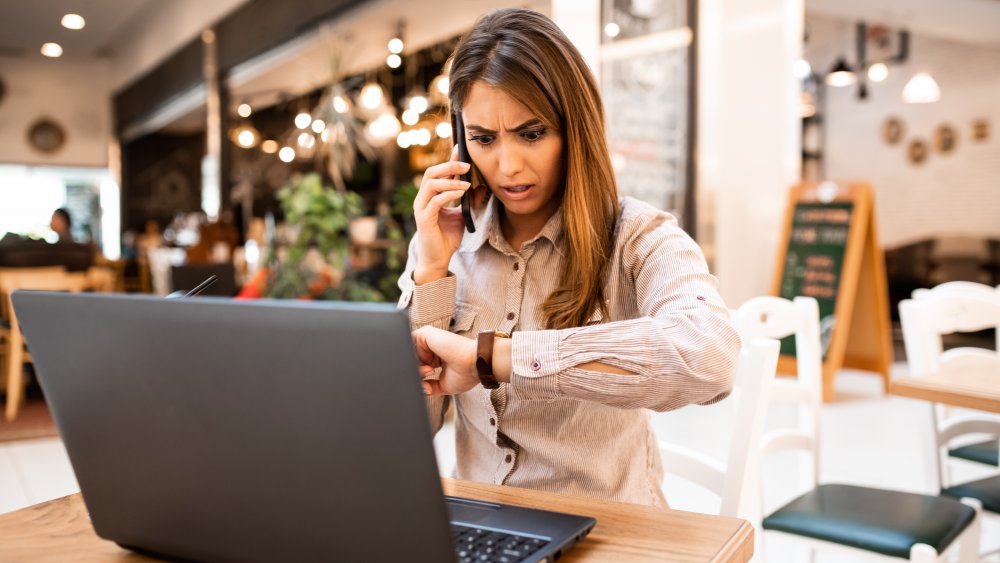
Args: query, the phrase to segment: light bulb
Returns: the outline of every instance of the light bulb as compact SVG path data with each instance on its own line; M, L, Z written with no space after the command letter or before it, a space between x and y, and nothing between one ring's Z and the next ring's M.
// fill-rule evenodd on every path
M426 98L418 95L411 98L409 102L409 108L419 114L427 110L428 106L428 102Z
M295 151L290 147L285 146L281 148L278 153L279 159L284 162L288 163L292 162L295 158Z
M248 129L244 129L239 132L237 139L239 145L244 148L249 148L253 147L256 143L256 136L253 131Z
M42 55L52 58L56 58L60 57L63 53L63 48L57 43L48 42L43 44L40 51Z
M313 120L309 113L301 112L294 117L294 123L297 128L302 129L309 127Z
M69 13L63 16L61 20L61 25L68 29L75 30L79 30L85 27L85 20L81 15Z
M384 95L381 86L375 83L369 83L361 89L361 100L364 107L370 110L376 109L383 103Z
M884 81L888 77L889 71L886 64L880 62L874 64L869 67L867 73L868 77L872 82L877 83Z

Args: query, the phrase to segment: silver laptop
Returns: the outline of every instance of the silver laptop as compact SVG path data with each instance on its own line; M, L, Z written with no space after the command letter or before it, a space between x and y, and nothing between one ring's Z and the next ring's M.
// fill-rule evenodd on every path
M39 380L62 437L97 534L130 549L173 559L212 561L370 561L402 562L489 561L553 561L592 529L595 519L443 496L407 316L389 305L226 300L206 298L168 300L144 296L16 292L12 301L35 363Z

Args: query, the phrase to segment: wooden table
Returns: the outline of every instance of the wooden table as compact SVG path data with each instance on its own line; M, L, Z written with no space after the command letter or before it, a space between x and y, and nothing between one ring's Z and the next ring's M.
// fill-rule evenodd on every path
M974 371L965 370L952 373L897 378L890 386L890 392L895 395L960 407L1000 413L1000 373L984 371Z
M561 558L561 562L595 561L610 562L667 561L678 562L747 562L753 553L753 530L748 522L738 519L669 510L665 511L643 506L610 502L579 497L447 479L442 479L445 494L484 500L586 515L597 518L597 525L588 537ZM122 549L112 542L97 538L90 524L85 506L79 493L0 516L0 561L104 562L147 561L151 559Z

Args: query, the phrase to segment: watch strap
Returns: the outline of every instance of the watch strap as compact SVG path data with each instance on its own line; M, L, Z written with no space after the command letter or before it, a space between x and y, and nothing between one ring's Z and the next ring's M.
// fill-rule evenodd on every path
M477 338L477 348L476 365L478 376L483 387L487 389L497 389L499 386L499 381L497 380L493 371L493 354L495 338L500 337L508 338L511 336L507 333L493 330L488 330L479 332Z

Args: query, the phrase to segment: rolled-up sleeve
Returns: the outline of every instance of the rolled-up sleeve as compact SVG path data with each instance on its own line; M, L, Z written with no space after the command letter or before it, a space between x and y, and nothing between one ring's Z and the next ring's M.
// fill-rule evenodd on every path
M417 235L415 235L409 244L407 266L397 282L402 294L396 307L407 310L412 330L428 325L447 330L455 311L455 300L457 288L455 276L451 274L439 280L418 286L413 280L413 274L417 260ZM449 397L426 397L426 402L432 433L436 433L441 427L450 401Z
M730 393L741 342L718 290L718 280L709 273L701 251L668 214L647 218L625 218L618 237L626 237L617 252L619 263L612 266L613 284L621 284L616 299L634 300L639 313L635 318L570 329L514 332L512 346L512 383L526 399L568 398L598 402L621 408L647 408L659 411L675 409L688 404L709 404L725 398ZM630 374L615 374L582 369L578 365L596 362L620 368Z

